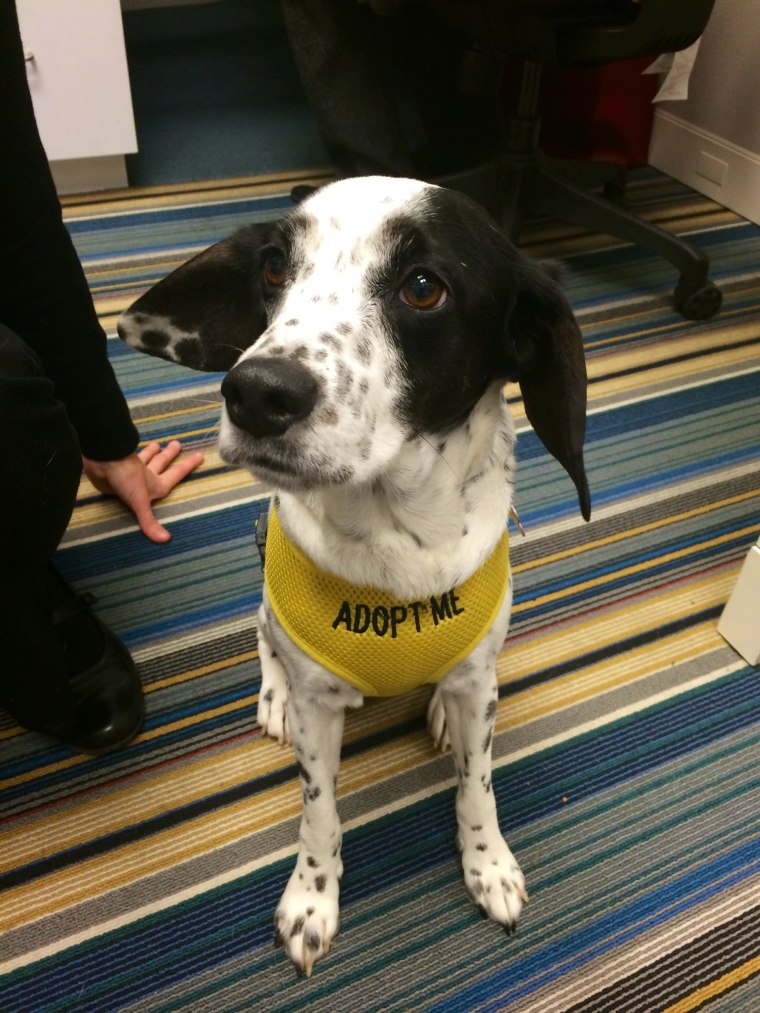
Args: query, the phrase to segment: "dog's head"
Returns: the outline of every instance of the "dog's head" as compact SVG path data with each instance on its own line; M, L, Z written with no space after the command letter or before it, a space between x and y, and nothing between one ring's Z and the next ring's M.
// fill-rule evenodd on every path
M225 400L219 448L227 461L251 467L264 480L283 488L370 481L386 471L406 440L419 434L443 434L462 423L489 386L501 379L519 382L527 414L542 443L562 463L577 487L582 514L588 519L590 503L582 452L585 427L586 375L581 336L569 305L555 282L541 267L520 255L481 207L459 193L416 181L379 177L342 180L318 191L273 226L249 226L200 254L149 290L120 319L119 334L132 347L199 369L229 372L221 385Z

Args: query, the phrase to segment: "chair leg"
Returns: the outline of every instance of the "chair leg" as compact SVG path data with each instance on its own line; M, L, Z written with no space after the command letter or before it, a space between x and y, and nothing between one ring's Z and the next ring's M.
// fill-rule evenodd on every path
M503 194L501 188L499 170L497 164L492 161L475 167L471 169L436 177L432 181L437 185L456 190L465 194L483 206L495 217L499 217Z
M615 163L593 162L585 162L574 159L544 158L543 163L549 172L574 185L581 187L595 186L604 188L603 197L608 200L612 200L608 193L616 194L616 198L612 202L619 202L625 194L627 178L626 169L623 165Z
M523 218L525 187L525 180L524 169L515 165L508 165L501 168L501 190L502 202L498 216L502 229L509 239L516 245L518 240Z
M609 235L649 248L673 264L689 283L700 285L706 283L710 260L704 252L656 226L639 218L628 211L597 196L580 190L541 166L534 178L532 204L535 209Z
M532 210L539 211L648 248L673 264L679 270L680 278L673 295L675 308L687 318L697 320L710 318L718 312L722 303L722 293L708 278L709 259L703 251L658 227L639 218L624 209L597 196L580 190L542 166L537 166L535 174L529 179Z

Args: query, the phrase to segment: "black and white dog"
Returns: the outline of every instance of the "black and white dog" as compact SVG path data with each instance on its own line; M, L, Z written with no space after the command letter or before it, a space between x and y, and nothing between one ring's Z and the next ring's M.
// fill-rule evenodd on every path
M342 180L317 191L273 227L250 226L199 255L150 290L120 319L120 335L131 346L198 369L227 371L219 451L228 463L245 466L275 489L277 544L267 558L265 592L258 619L262 680L258 714L263 730L295 747L304 801L297 863L276 911L276 934L295 966L309 974L338 931L341 834L335 798L345 707L360 707L364 694L435 681L428 717L435 742L452 748L458 779L456 815L466 890L482 912L512 932L526 897L522 872L500 832L491 784L491 743L498 700L495 661L508 629L511 601L504 534L514 491L514 426L502 391L505 381L519 381L528 418L542 441L573 478L585 518L591 510L582 454L585 424L586 376L581 336L566 299L544 269L521 256L482 209L463 195L413 180L369 177ZM302 622L287 611L314 592L316 611ZM443 633L453 636L449 663L425 660L441 646ZM341 640L349 660L332 661L330 644ZM385 662L400 672L398 683L382 681ZM480 609L481 627L466 629L464 617ZM377 646L387 650L378 662L368 652Z

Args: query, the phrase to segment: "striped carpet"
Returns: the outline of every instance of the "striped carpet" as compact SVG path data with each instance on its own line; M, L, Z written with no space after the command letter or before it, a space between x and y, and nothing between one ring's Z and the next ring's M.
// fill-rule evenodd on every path
M646 253L564 225L536 225L526 238L530 252L561 258L586 341L591 382L587 457L595 511L588 526L576 514L572 485L527 428L519 399L514 406L521 438L518 505L528 537L512 539L516 597L512 635L500 658L494 785L508 839L525 869L531 899L515 938L480 920L464 893L454 847L453 762L434 753L422 723L427 691L371 704L348 717L338 799L346 831L341 934L311 980L299 979L272 944L272 915L295 854L299 799L292 753L261 737L254 722L259 679L254 614L262 589L251 524L266 501L266 490L222 466L213 448L220 380L145 357L111 341L113 360L144 439L174 437L208 449L206 463L159 511L174 537L165 547L145 541L118 504L102 500L86 482L58 560L72 582L97 594L101 616L129 643L144 679L148 712L145 730L130 750L96 762L0 721L0 1008L3 1013L225 1011L661 1011L760 1009L760 862L758 746L760 677L716 633L716 621L760 522L760 229L655 174L644 174L631 189L636 210L707 248L726 301L720 317L705 323L686 322L670 309L671 269ZM239 224L276 215L293 180L275 176L180 188L161 188L66 201L66 215L109 335L120 310L150 283Z

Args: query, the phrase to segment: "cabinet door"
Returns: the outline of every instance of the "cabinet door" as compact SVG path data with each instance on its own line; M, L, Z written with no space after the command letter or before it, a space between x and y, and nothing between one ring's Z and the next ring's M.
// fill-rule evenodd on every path
M119 0L17 0L22 39L27 57L28 78L40 133L49 161L123 154L137 150L135 130Z

